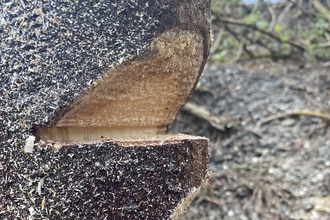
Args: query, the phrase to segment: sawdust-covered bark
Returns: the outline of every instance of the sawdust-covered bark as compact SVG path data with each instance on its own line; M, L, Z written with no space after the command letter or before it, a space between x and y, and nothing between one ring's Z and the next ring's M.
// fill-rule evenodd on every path
M191 200L208 178L208 142L206 138L187 136L165 136L165 131L194 88L203 70L209 52L210 38L210 0L111 1L7 1L0 5L0 189L0 219L22 218L29 219L74 219L78 217L82 219L177 219L187 208Z

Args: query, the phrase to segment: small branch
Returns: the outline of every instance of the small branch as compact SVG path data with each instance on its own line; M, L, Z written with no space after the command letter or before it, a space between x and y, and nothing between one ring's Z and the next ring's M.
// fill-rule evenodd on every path
M327 20L330 21L330 14L327 8L323 6L320 2L321 1L315 0L313 0L313 4L315 8L325 16L326 16Z
M257 0L257 1L254 5L250 13L250 15L252 14L256 14L255 13L258 9L261 2L261 0Z
M277 34L262 28L260 28L254 25L250 25L245 23L244 21L233 19L217 16L215 20L215 21L218 20L219 22L223 22L236 25L245 26L261 32L262 33L267 35L275 39L280 42L282 42L280 36ZM306 48L298 43L291 40L289 40L284 43L287 43L294 47L303 52L307 49Z
M280 25L285 26L284 23L285 23L284 20L287 19L287 15L294 4L291 2L289 2L285 7L283 11L280 14L277 19L277 23L282 24Z
M290 57L290 54L273 53L272 53L269 53L265 54L257 54L252 58L255 59L259 59L270 58L274 60L277 59L286 59Z
M267 7L267 8L270 13L272 17L272 18L271 22L268 28L268 31L272 31L276 23L277 17L276 19L276 14L273 8L271 7Z
M257 169L245 164L232 164L234 165L230 166L231 169L238 170L243 170L241 169L245 170L258 171L258 169Z
M292 3L305 15L312 21L314 21L315 14L314 16L314 14L307 11L297 3L295 1L291 0L288 0Z
M207 122L214 128L221 131L225 131L224 125L223 124L219 118L213 115L208 111L205 109L200 107L195 104L188 102L182 109L182 110L191 114L197 117L198 118L203 120Z
M219 94L215 91L211 89L206 86L197 86L195 90L196 91L202 92L206 92L212 94L214 96L219 96Z
M323 48L330 48L330 42L325 42L327 43L321 43L317 45L316 49Z
M244 48L245 40L246 39L242 38L239 45L237 52L235 56L231 62L231 63L235 63L240 57Z
M247 36L245 34L244 38L248 41L250 45L253 44L257 44L261 46L270 52L270 53L275 55L276 53L271 46L267 45L260 40L259 39L255 40L253 40ZM256 55L250 51L246 49L245 51L251 58L255 58ZM245 44L244 46L246 47L247 45Z
M219 206L220 208L224 206L225 204L224 202L220 201L217 199L212 198L206 195L203 195L198 198L200 199L197 199L196 204L198 204L202 201L204 200L215 204Z
M226 25L223 26L225 26L225 30L229 32L233 37L233 38L239 42L241 42L241 39L239 38L238 37L239 34L233 31ZM254 58L254 54L246 48L246 47L245 43L243 46L243 50L247 53L250 58ZM252 40L247 38L246 39L251 42L252 42Z
M330 37L329 33L324 33L326 39L330 42Z
M245 43L243 46L243 50L246 52L249 57L249 58L253 59L254 58L254 54L249 50L248 51L247 46Z
M240 42L241 39L238 37L238 33L235 32L231 30L228 26L224 24L225 30L229 32L236 41Z
M218 48L223 36L225 29L225 25L221 26L221 29L220 29L217 37L216 40L210 50L211 55L217 48Z
M244 127L244 129L254 135L259 138L263 138L262 134L261 134L258 132L250 128L246 127Z
M268 123L274 120L288 117L297 116L306 116L320 118L327 121L330 121L330 116L320 113L308 111L298 111L296 112L283 114L272 116L269 117L264 120L263 120L262 124Z

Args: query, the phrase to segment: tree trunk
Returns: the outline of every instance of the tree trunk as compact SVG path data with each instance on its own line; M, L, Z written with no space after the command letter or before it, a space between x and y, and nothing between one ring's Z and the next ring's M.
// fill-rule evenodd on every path
M209 53L210 39L210 0L106 1L33 1L10 1L0 5L0 57L0 202L0 219L7 219L177 219L185 212L193 198L208 178L208 142L207 138L184 135L165 135L166 128L171 124L193 90L204 67Z

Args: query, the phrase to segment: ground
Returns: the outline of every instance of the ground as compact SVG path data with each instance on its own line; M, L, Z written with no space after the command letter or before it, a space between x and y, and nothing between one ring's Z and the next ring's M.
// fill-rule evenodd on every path
M237 64L230 66L222 66L216 63L208 63L195 92L188 102L195 110L187 108L179 114L177 120L170 128L169 133L184 133L208 137L210 141L210 167L212 171L212 176L207 185L193 202L188 212L183 216L181 220L196 219L250 220L297 219L323 220L330 219L330 126L330 80L329 69L320 65L307 65L292 61L282 62L263 61Z

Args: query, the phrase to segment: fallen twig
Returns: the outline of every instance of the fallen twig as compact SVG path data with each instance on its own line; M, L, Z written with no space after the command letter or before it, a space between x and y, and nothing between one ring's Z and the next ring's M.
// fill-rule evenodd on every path
M327 43L321 43L317 45L317 48L329 48L330 46L330 42L325 42Z
M263 137L262 134L261 134L253 129L248 127L244 127L244 129L254 135L259 138L262 138Z
M195 90L195 91L204 92L210 93L211 95L216 96L220 96L220 94L219 94L215 91L211 89L206 86L198 86L198 84Z
M221 131L225 131L225 128L223 124L219 118L211 114L210 112L203 108L196 105L197 104L190 103L188 102L183 108L182 110L191 114L207 122L214 128Z
M205 195L201 196L200 196L196 202L196 204L197 204L204 200L215 204L219 206L219 207L223 207L225 204L224 202L220 201L217 199L215 199Z
M320 113L308 111L298 111L296 112L295 112L283 114L272 116L269 117L264 120L263 120L262 124L268 123L274 120L288 117L297 116L306 116L320 118L327 121L330 121L330 116Z

